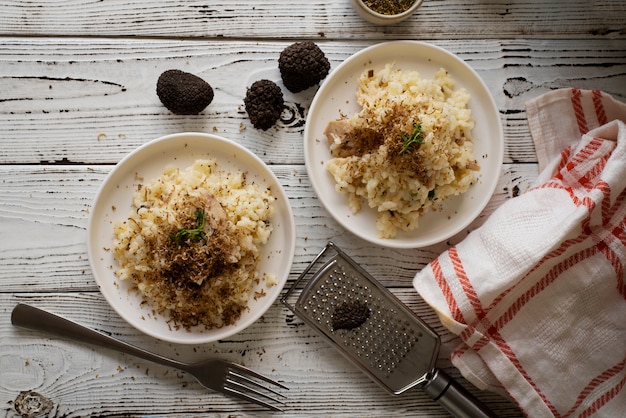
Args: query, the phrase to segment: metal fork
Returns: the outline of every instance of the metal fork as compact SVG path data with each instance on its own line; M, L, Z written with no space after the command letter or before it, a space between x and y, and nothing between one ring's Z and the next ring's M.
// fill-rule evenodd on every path
M13 325L34 330L50 333L59 336L112 349L163 365L173 367L184 371L195 377L199 383L206 387L262 406L277 411L283 411L278 405L284 405L285 396L276 390L279 388L288 390L287 387L241 365L220 359L214 359L190 364L173 360L144 350L54 314L26 304L18 304L12 311L11 321Z

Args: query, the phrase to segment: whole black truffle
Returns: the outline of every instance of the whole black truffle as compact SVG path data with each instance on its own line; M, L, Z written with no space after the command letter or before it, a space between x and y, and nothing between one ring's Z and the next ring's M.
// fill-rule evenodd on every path
M312 41L296 42L289 46L282 51L279 58L279 68L283 82L286 88L294 93L299 92L317 84L327 76L330 68L330 64L322 50Z
M208 106L212 101L214 97L214 93L212 87L205 81L196 75L179 70L167 70L161 74L157 82L156 92L163 105L175 114L184 115L198 114Z
M351 330L356 328L363 324L369 317L371 311L365 303L357 300L352 300L339 304L334 310L332 316L332 326L333 330L337 330L342 329Z
M244 101L246 111L253 126L258 129L266 130L273 126L280 116L284 107L284 101L282 92L279 86L272 81L263 79L255 82L252 85L247 91Z

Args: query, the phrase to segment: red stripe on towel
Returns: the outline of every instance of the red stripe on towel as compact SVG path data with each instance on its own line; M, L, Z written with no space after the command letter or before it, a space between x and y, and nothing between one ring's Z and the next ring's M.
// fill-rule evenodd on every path
M609 157L610 156L606 155L597 159L595 164L589 168L588 168L586 172L582 174L578 180L578 182L582 187L588 191L595 188L597 181L604 169ZM583 159L578 162L578 164L585 160L591 160L600 147L604 144L604 140L597 138L593 138L581 152L576 156ZM577 167L573 167L573 172Z
M571 146L566 148L561 152L560 156L560 160L557 168L557 172L563 169L569 160L572 152L573 151Z
M564 274L574 266L593 257L604 257L611 265L615 273L619 292L626 297L626 286L624 282L624 268L618 256L619 245L626 245L626 220L620 210L626 199L626 190L617 197L611 197L611 189L601 176L610 154L605 152L598 153L605 142L598 138L589 138L585 146L574 154L573 148L563 151L558 174L552 180L537 188L551 188L563 190L569 195L573 204L585 208L587 213L580 213L582 226L579 236L563 241L560 246L544 256L528 274L537 273L537 269L558 257L562 257L568 249L575 253L552 266L544 276L511 304L499 318L490 318L489 312L501 303L504 297L511 289L496 297L489 307L484 309L466 271L464 263L456 247L449 249L448 254L454 273L449 279L457 279L466 300L477 316L467 323L459 309L460 299L456 300L438 262L434 268L436 278L456 321L466 326L459 336L467 345L453 351L452 358L460 355L470 348L478 353L489 344L494 344L507 358L555 417L559 418L572 416L587 417L594 414L619 394L626 384L626 377L615 383L624 372L624 362L592 378L576 399L568 412L563 415L558 411L533 380L501 333L502 329L508 325L537 296L560 280L565 280ZM601 217L590 217L595 208L601 211ZM585 402L594 402L583 411L578 411ZM587 127L583 116L582 123L582 129ZM613 386L604 389L609 381Z
M452 292L446 279L441 269L441 266L438 259L434 259L430 265L435 279L438 285L441 290L443 295L450 310L451 314L455 321L465 324L466 322L461 311L458 306Z
M485 314L483 310L481 302L466 272L461 259L460 258L456 246L449 249L448 253L456 274L458 278L466 297L470 303L478 320L482 319Z
M573 266L597 254L597 249L594 247L583 249L560 262L552 267L545 276L540 279L530 288L519 297L494 323L495 330L500 330L509 322L513 319L522 308L536 296L542 292L555 281L559 278L560 275L568 270Z
M585 114L582 105L582 92L578 89L572 89L572 95L571 100L572 106L577 122L579 130L581 135L587 133L588 129L585 117Z
M553 406L542 394L518 360L513 352L500 335L499 330L510 321L514 319L515 315L534 297L553 283L563 273L569 270L572 266L598 254L602 254L611 261L619 277L623 275L622 267L617 256L607 245L603 240L593 246L582 250L555 266L532 288L518 299L505 314L497 320L489 332L492 339L509 359L522 376L526 379L556 417L562 416L556 412ZM593 379L581 393L575 404L563 417L569 417L589 394L594 389L614 375L620 373L624 370L624 364L621 363L615 367L610 369ZM580 416L588 416L594 413L619 393L624 385L624 378L620 383L603 394ZM618 260L617 265L614 260Z
M584 206L588 208L588 210L592 210L594 206L593 200L586 196L581 199L576 195L575 190L571 187L566 187L560 182L551 181L538 187L539 188L549 188L553 189L562 190L568 193L574 205L579 206Z
M518 371L533 389L552 413L555 417L560 418L560 415L556 409L556 408L539 388L532 378L524 368L516 356L514 352L499 333L494 333L494 340L500 350L504 353Z
M626 189L622 191L612 204L611 189L609 184L602 180L600 180L595 188L603 193L602 205L601 207L603 234L599 235L587 224L583 229L585 233L591 235L596 242L596 247L599 253L603 254L614 270L617 282L616 286L620 295L626 299L626 285L624 281L624 267L621 263L619 255L614 251L616 246L620 247L623 252L626 245L626 220L623 215L618 210L623 207L626 197Z
M529 384L550 410L554 416L558 418L562 417L555 407L542 392L525 369L517 357L514 351L501 336L500 331L509 321L513 320L516 315L527 303L557 280L560 276L574 265L591 257L598 253L595 248L587 248L568 258L555 266L538 282L530 289L519 298L515 302L494 324L489 330L489 334L491 339L506 356L512 364ZM606 396L605 403L616 394L610 394ZM484 345L480 343L480 348ZM598 408L602 406L598 404Z
M507 343L499 332L494 327L490 327L489 332L489 336L482 335L471 347L476 353L489 343L495 344L498 348L509 360L513 366L533 389L533 390L541 399L546 406L552 413L554 417L561 418L555 407L539 388L516 356L514 351ZM467 344L470 344L468 340L476 330L469 326L459 335ZM452 352L450 358L452 359L463 354L470 346L465 345Z
M592 96L597 119L600 127L608 122L605 110L603 105L602 98L602 92L599 90L592 90Z
M616 286L622 297L626 298L626 294L624 292L624 282L623 280L624 268L620 261L619 255L615 253L611 247L604 241L600 241L597 246L600 252L604 255L607 260L612 266L616 276L617 282L617 286Z
M551 411L555 417L559 416L558 412L554 406L539 388L517 358L514 352L499 332L500 328L494 326L485 320L485 313L482 308L481 303L466 273L456 247L452 247L447 252L453 266L456 274L467 298L475 312L477 319L470 324L465 321L461 312L453 318L458 321L468 325L460 334L461 339L467 343L477 330L474 326L479 325L486 328L488 336L481 333L481 337L472 344L472 349L477 352L490 342L495 343L513 364L518 371L531 386L533 389ZM444 276L437 277L437 275L442 273L437 259L433 264L437 264L436 270L434 269L436 279L446 298L450 309L458 310L458 306L447 283ZM452 354L452 358L456 355L460 355L460 351ZM447 298L449 293L450 299Z
M623 373L622 379L613 387L607 390L591 404L591 406L582 412L579 416L579 418L586 418L591 416L612 399L623 389L626 384L626 374L624 371L626 363L626 359L604 372L590 381L590 383L583 390L579 396L575 405L567 414L572 414L574 409L580 405L583 401L592 391L612 377Z
M568 173L574 176L574 178L581 178L584 176L588 176L590 172L589 170L580 174L573 174L578 172L581 165L592 159L604 143L604 140L600 138L593 138L587 142L583 148L570 157L569 161L566 162L555 176L555 178L560 180L564 178L564 172ZM604 164L600 166L596 166L595 171L591 174L600 175L598 170L602 170L604 168ZM608 155L604 157L604 162L608 159Z

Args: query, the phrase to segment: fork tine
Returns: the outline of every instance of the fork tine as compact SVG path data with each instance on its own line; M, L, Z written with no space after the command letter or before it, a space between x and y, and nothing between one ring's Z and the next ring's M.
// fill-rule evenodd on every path
M227 380L249 390L257 393L262 396L272 399L272 397L260 392L255 391L248 386L251 385L257 388L273 394L286 399L287 397L281 393L275 390L270 387L263 385L256 381L238 372L239 371L229 370L229 376L237 378L234 380ZM283 387L282 385L278 384L278 386Z
M222 389L226 393L237 398L250 402L264 407L278 412L283 412L283 409L277 406L270 403L257 398L251 396L245 393L227 386ZM281 402L277 402L281 404Z
M280 383L273 380L253 370L239 364L235 363L229 363L229 369L239 371L241 375L245 374L261 380L284 389L289 390L289 388Z
M278 398L286 399L286 396L273 389L254 380L253 378L287 390L287 387L252 370L235 363L229 363L227 370L227 374L224 381L223 389L233 396L249 401L276 411L282 411L282 409L275 404L284 405L284 401Z

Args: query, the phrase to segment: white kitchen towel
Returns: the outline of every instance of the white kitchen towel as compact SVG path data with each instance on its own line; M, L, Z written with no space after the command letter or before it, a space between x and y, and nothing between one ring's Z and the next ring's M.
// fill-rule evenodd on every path
M446 251L415 276L414 286L424 300L436 310L443 324L463 342L451 353L451 361L467 379L479 388L506 392L529 417L626 417L626 141L626 106L604 92L562 88L527 102L527 117L540 162L540 175L536 186L519 196L508 200L491 215L481 227L471 232L462 242Z

